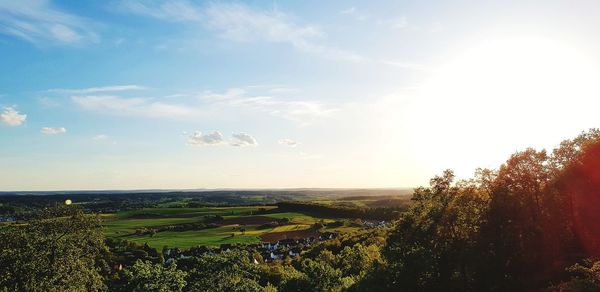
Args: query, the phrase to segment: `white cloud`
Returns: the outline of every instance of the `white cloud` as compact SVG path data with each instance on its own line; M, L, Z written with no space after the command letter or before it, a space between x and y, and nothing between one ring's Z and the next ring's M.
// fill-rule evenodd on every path
M113 86L92 87L88 88L74 89L67 89L59 88L46 90L49 92L65 93L78 94L85 94L103 92L114 92L123 91L142 90L147 89L146 87L137 85L111 85Z
M194 113L194 109L189 106L155 101L149 98L125 98L117 96L92 96L73 96L71 100L84 109L103 113L129 115L152 117L174 118L190 116Z
M258 144L255 138L249 134L243 133L236 133L232 134L232 138L230 141L226 141L223 136L218 130L208 134L204 134L199 131L197 131L192 134L188 136L187 144L197 146L223 146L228 145L236 147L240 147L257 146Z
M205 92L200 98L217 104L221 104L233 107L243 107L265 112L271 115L281 117L288 120L296 122L302 125L310 124L314 119L327 117L340 109L328 106L320 102L309 100L284 100L266 95L254 95L243 89L237 88L231 88L222 93Z
M93 135L92 140L96 141L100 141L107 140L109 137L107 135L103 134L98 134L94 136Z
M278 144L287 146L291 147L295 147L299 145L299 143L298 142L288 138L286 138L278 140Z
M1 113L0 114L0 122L1 122L9 126L19 126L23 124L26 120L27 116L26 114L21 114L16 110L12 107L5 107Z
M189 135L188 144L191 145L201 146L208 145L220 145L224 143L224 139L222 134L220 132L216 131L212 133L208 134L203 134L199 131L194 132L190 137Z
M65 133L67 132L66 128L62 127L43 127L40 132L46 135L52 135Z
M380 60L379 63L390 66L400 68L413 70L418 71L432 71L428 66L416 63L404 62L388 60Z
M158 3L150 4L140 1L131 0L121 4L118 8L120 11L152 17L168 21L186 23L215 31L221 38L238 42L256 42L261 41L275 43L286 43L301 51L336 60L355 62L367 61L367 59L355 53L321 44L315 40L326 36L318 26L297 24L292 16L277 10L262 10L254 9L242 4L220 3L210 3L202 7L193 4L187 1L165 1Z
M436 33L441 32L445 30L445 28L443 24L439 22L434 22L431 26L429 30L432 33Z
M130 0L128 1L123 1L118 4L117 9L126 12L149 16L170 21L198 21L202 20L202 12L192 4L190 2L183 0L165 1L157 5L148 5L148 1L145 2L141 1Z
M231 88L223 92L206 91L199 93L172 94L164 97L128 97L116 94L98 95L91 94L87 95L85 93L136 90L142 89L145 87L134 85L97 87L78 89L52 89L46 91L70 93L84 93L80 95L74 95L70 97L71 101L82 109L107 114L159 118L184 119L200 118L213 115L218 112L226 115L230 109L242 109L277 117L292 121L302 126L308 125L319 119L327 118L340 109L333 105L313 100L304 100L300 99L292 100L288 97L284 99L273 96L275 89L280 89L285 93L290 94L296 91L285 87L272 85L266 86L249 86L245 88Z
M261 11L252 9L244 5L236 4L226 4L222 3L209 5L205 12L206 14L206 22L210 28L214 29L220 33L222 37L232 40L241 42L262 40L270 42L278 42L289 43L295 46L301 46L307 42L310 38L323 36L325 34L318 28L310 25L302 26L293 23L288 15L282 12L276 11Z
M374 24L382 26L393 29L405 29L409 27L409 24L406 16L399 16L391 18L385 19L379 18L372 16L367 13L360 11L355 7L350 7L350 8L340 11L340 14L350 16L359 21L369 21Z
M0 33L19 38L37 45L50 43L53 44L79 44L99 41L99 37L90 28L90 24L88 20L60 10L52 6L48 0L32 0L28 1L0 1Z
M61 105L60 102L57 101L57 99L48 97L41 97L36 100L44 107L57 107Z
M50 30L52 34L57 40L68 43L73 43L77 42L81 39L80 35L70 28L64 25L60 24L56 24L50 28Z
M355 7L350 7L350 8L340 11L340 14L353 16L356 20L360 21L364 21L369 19L370 17L370 15L363 13L359 12Z
M233 135L232 133L233 140L231 143L232 146L241 147L253 146L257 146L258 144L255 138L252 136L248 134L244 133L234 133Z
M405 29L409 27L409 23L408 22L407 17L403 16L393 18L384 20L378 20L377 23L385 26L392 29Z
M329 117L333 113L340 109L314 100L291 100L278 98L269 95L251 94L247 90L239 88L231 88L222 93L208 91L198 94L175 94L161 98L139 97L127 97L116 95L77 95L71 96L71 101L83 109L106 114L178 119L185 118L199 118L232 108L240 108L286 119L302 125L307 125L318 119ZM72 91L85 92L99 92L113 90L126 90L124 85L123 88L105 87L82 89L75 89ZM265 93L272 94L272 88L268 88ZM58 92L64 89L53 89Z
M340 14L352 14L356 12L356 8L354 7L350 7L350 8L342 10L341 12L340 10Z

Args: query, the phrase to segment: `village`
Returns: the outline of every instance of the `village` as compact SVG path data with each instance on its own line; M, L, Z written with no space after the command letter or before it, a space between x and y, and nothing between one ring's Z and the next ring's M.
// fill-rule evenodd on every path
M163 255L167 264L171 263L178 259L183 259L204 254L213 254L223 252L229 252L233 249L240 248L260 254L261 259L253 258L254 264L259 264L259 260L265 263L269 263L278 260L282 260L288 257L293 258L299 256L302 251L309 248L314 245L324 241L331 240L337 238L340 234L332 232L325 232L316 237L300 238L289 238L278 240L274 242L268 242L257 244L248 244L243 246L228 244L223 244L216 248L211 248L203 246L186 250L182 250L178 248L167 248L163 249Z

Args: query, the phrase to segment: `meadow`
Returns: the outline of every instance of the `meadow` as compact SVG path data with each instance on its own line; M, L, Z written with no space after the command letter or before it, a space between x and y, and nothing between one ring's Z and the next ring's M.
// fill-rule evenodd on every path
M121 239L140 244L146 243L153 248L171 247L186 248L197 246L217 247L223 244L250 244L276 240L294 236L312 235L327 231L348 232L358 229L358 227L327 227L327 223L335 222L339 218L328 218L300 212L277 212L276 206L233 206L229 207L175 208L148 208L131 211L124 211L103 215L104 227L104 232L108 237ZM140 229L149 229L162 230L166 227L176 227L185 224L205 224L210 216L219 216L219 220L213 222L210 226L197 228L192 227L191 230L173 231L169 230L149 233L139 233ZM315 223L321 224L315 228Z

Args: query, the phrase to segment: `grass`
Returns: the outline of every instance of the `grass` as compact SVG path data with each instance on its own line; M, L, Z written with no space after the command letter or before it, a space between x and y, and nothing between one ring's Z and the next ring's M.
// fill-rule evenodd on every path
M376 200L319 200L314 202L325 205L336 206L344 206L359 207L363 208L367 207L367 203Z
M278 219L290 218L289 224L280 226L264 228L253 225L244 225L245 233L240 232L240 226L234 224L198 230L178 231L165 231L156 233L152 236L148 234L144 235L136 235L134 230L144 227L153 227L189 223L202 222L205 215L220 215L226 218L235 218L253 215L261 208L269 210L276 206L242 206L240 207L214 207L192 208L153 208L130 211L124 211L113 214L103 215L105 234L110 237L123 239L141 244L146 243L152 247L159 249L164 246L184 248L188 248L201 245L214 247L224 244L246 244L257 243L261 241L260 236L269 233L296 231L309 229L313 224L322 220L327 223L336 220L330 218L324 219L297 212L284 212L259 215ZM346 227L341 227L327 231L354 231ZM149 216L143 219L139 216Z
M273 206L243 206L241 207L213 207L191 208L147 208L138 210L118 212L116 216L120 218L124 218L131 217L135 215L146 214L164 215L185 217L186 216L191 217L209 215L241 215L243 214L248 215L257 211L262 208L269 210L277 207Z
M317 222L321 220L321 218L317 218L303 213L293 212L283 212L281 213L277 213L267 214L263 215L265 216L278 219L287 218L291 220L291 223L304 224L312 224Z
M224 227L213 228L201 230L197 230L177 232L170 231L157 233L152 237L148 235L140 236L132 236L124 237L124 239L142 244L147 243L152 247L159 249L164 246L184 248L188 248L200 245L216 247L222 244L237 244L244 243L246 244L259 242L259 234L254 234L247 232L244 236L240 231L233 232L231 226L222 226ZM231 236L232 232L235 236Z
M163 218L141 219L119 219L115 220L109 219L104 222L105 234L108 236L116 236L130 234L134 232L136 228L147 227L152 227L178 224L199 222L204 219L201 217L193 217L189 218Z
M261 242L260 236L267 233L287 231L302 230L310 228L310 225L292 225L280 226L273 228L261 229L256 226L245 226L246 231L244 233L240 232L238 226L230 225L220 227L198 230L175 232L170 231L157 233L153 236L147 235L128 235L121 238L141 244L147 243L151 247L159 249L164 246L184 248L188 248L201 245L213 247L217 247L223 244L249 244Z

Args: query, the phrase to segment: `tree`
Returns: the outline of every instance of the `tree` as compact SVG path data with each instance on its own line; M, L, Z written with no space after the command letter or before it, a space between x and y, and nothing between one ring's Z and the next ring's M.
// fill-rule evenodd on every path
M600 225L594 224L600 220L600 196L598 193L600 189L600 140L589 142L582 146L579 154L574 158L572 163L566 166L558 179L558 188L565 198L563 206L567 206L565 213L570 220L570 226L577 239L577 242L583 250L586 255L590 257L600 257Z
M480 233L479 227L487 211L489 197L483 178L470 181L454 182L454 173L448 170L442 174L431 179L429 188L421 187L414 190L413 204L401 218L387 240L383 253L387 262L387 267L376 271L385 273L385 282L387 286L380 289L398 289L408 291L438 290L455 291L469 290L473 282L474 265L478 258L472 254ZM382 275L378 275L374 278L382 279Z
M143 261L139 260L132 266L124 271L124 277L127 282L125 286L127 291L148 291L157 292L178 291L182 291L186 284L185 277L186 277L186 273L177 269L176 263L166 266L159 264L154 264L148 261Z
M550 287L549 291L564 292L585 292L600 291L600 261L595 262L589 259L582 262L578 263L568 268L567 271L573 275L569 281Z
M205 254L191 259L188 281L186 288L187 291L262 291L263 287L258 283L261 271L259 267L252 263L250 254L246 251L238 250L233 250L229 252L217 254Z
M9 291L80 291L84 290L95 291L105 289L99 266L100 258L107 250L105 245L101 227L101 219L97 216L85 214L72 207L55 207L43 210L34 218L23 225L15 225L0 229L0 290L5 289Z
M366 247L359 243L358 243L351 247L347 246L337 255L336 260L337 264L342 272L344 276L349 276L358 279L362 278L367 273L370 271L375 263L382 263L379 247L372 245L366 246Z
M324 262L319 261L315 261L308 259L304 259L301 263L301 270L306 276L302 278L306 283L310 291L339 291L350 286L354 282L348 282L348 279L343 279L341 271Z

